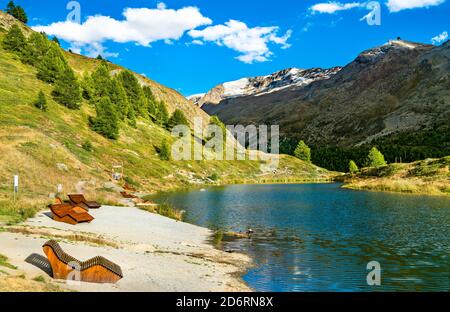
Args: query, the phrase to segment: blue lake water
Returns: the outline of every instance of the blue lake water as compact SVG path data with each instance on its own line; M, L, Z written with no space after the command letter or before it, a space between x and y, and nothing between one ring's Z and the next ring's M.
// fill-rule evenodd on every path
M204 191L187 191L160 195L155 199L159 202L166 201L181 209L186 210L185 221L217 230L244 231L251 227L255 232L251 239L240 239L225 243L225 248L244 252L254 259L256 267L248 271L244 278L248 285L258 291L450 291L450 198L404 195L385 193L359 192L341 189L339 184L306 184L302 185L240 185L209 188ZM381 286L367 286L367 263L377 260L381 266Z

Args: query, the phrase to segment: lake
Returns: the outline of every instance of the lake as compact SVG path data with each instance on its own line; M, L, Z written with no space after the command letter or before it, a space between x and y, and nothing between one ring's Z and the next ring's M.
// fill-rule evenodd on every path
M256 266L243 277L250 287L259 291L448 291L450 287L449 255L450 251L450 197L432 197L369 192L360 192L342 189L340 184L303 184L299 185L238 185L209 188L203 191L188 191L158 195L156 202L168 202L186 211L185 221L215 230L234 231L245 231L250 228L256 232L251 239L240 239L226 242L224 248L244 252L254 259ZM367 281L367 263L377 260L381 266L381 286L368 286Z

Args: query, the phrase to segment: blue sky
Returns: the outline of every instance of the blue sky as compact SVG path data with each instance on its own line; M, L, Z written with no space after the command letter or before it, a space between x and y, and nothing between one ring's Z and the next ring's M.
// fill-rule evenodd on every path
M55 0L38 1L32 0L16 0L28 13L31 26L45 26L46 33L53 33L64 39L63 46L85 54L95 55L99 51L113 61L188 95L204 92L220 83L248 76L264 75L289 67L305 68L344 65L353 60L361 51L384 43L397 37L407 40L430 43L432 38L441 35L441 40L446 39L445 32L450 32L450 0L381 0L381 26L369 26L366 20L359 20L370 12L365 1L265 0L166 0L162 2L153 0L80 0L81 25L66 21L70 11L65 8L69 1ZM0 0L0 6L5 7L8 1ZM127 18L122 13L129 7ZM97 15L87 23L87 18Z

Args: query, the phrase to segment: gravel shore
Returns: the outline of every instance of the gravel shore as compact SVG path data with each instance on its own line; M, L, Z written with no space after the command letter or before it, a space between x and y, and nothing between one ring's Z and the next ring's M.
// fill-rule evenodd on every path
M212 236L210 230L190 224L179 222L134 208L105 206L98 210L91 210L90 214L96 218L92 223L73 226L52 221L50 212L43 212L21 225L6 228L0 235L0 253L8 257L11 264L17 267L19 272L23 272L27 278L33 279L37 276L45 276L46 282L58 284L62 289L80 291L130 291L157 292L244 291L251 291L240 278L240 274L251 265L251 261L247 256L236 253L225 253L214 248L206 241ZM37 265L31 261L25 261L31 257L42 259L43 254L42 246L48 239L57 239L67 253L82 261L97 255L104 256L122 267L124 278L114 285L106 285L83 283L76 285L69 284L64 281L56 281L52 279L44 265Z

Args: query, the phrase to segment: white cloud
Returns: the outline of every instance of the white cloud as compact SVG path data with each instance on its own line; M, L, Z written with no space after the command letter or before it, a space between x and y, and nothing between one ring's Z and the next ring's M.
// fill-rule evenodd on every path
M80 24L69 21L58 22L45 26L36 26L32 28L36 31L44 32L50 35L54 35L61 39L71 43L75 48L80 49L91 50L100 49L103 42L110 40L119 43L124 43L133 42L139 45L148 46L153 42L162 40L169 44L173 40L178 40L183 36L185 32L201 26L212 24L212 20L202 15L198 8L194 7L187 7L176 10L172 9L168 9L164 3L159 2L156 9L142 8L128 8L123 11L124 19L120 20L115 19L108 16L97 15L88 17L84 23Z
M191 44L196 45L204 45L203 41L199 40L193 40L191 43Z
M448 40L448 33L449 32L445 31L440 34L436 36L431 39L432 44L436 45L447 40Z
M389 9L389 11L393 13L401 11L407 9L421 8L439 5L445 2L445 0L389 0L386 4Z
M237 59L245 63L263 62L267 61L273 55L268 46L270 43L280 45L284 49L291 47L287 42L293 31L287 31L286 34L280 37L277 35L279 28L274 26L272 27L258 27L250 28L243 22L235 20L231 20L222 25L217 25L208 27L202 30L192 30L187 33L194 39L210 42L213 42L218 45L227 47L241 53Z
M349 10L354 8L363 7L366 5L363 3L356 2L348 3L333 2L329 2L327 3L319 3L314 5L310 8L313 13L321 13L332 14L339 11Z

